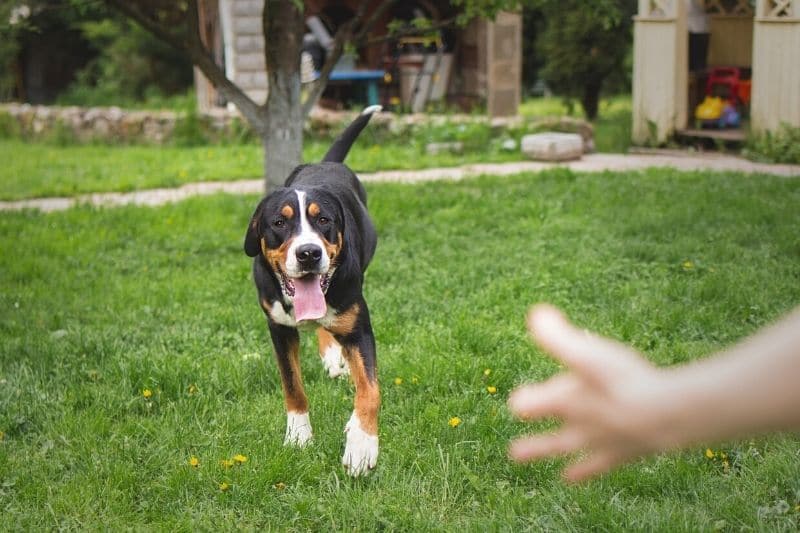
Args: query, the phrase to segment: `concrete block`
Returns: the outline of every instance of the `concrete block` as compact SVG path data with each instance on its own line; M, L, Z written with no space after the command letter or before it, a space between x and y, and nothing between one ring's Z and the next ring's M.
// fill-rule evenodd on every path
M532 159L547 161L562 161L575 159L579 159L583 153L583 141L581 135L569 133L545 132L543 133L525 135L521 141L521 151L527 156Z

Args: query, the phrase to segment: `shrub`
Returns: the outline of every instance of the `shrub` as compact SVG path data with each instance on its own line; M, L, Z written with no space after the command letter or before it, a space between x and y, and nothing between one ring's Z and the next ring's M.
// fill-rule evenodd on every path
M759 135L751 135L748 140L743 154L750 159L773 163L800 164L800 127L793 127L784 123L777 132L769 132Z
M0 139L19 139L22 135L20 126L16 119L8 113L0 110Z
M187 147L204 145L208 143L207 127L201 119L194 105L190 105L178 118L176 121L172 136L172 141L176 146Z

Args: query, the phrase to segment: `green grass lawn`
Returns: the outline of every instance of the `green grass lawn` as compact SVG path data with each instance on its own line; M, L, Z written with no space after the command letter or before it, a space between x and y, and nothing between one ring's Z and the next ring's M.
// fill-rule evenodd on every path
M54 146L42 143L27 143L16 140L0 140L0 159L7 163L0 169L0 200L14 200L33 197L70 196L95 192L129 191L160 187L175 187L187 183L201 181L226 181L257 178L263 174L262 165L263 153L261 147L253 144L208 146L188 148L143 146L83 145ZM348 164L357 171L364 172L393 169L416 169L491 161L496 162L520 160L519 154L490 150L459 155L447 153L434 156L427 154L415 144L373 143L366 141L354 147L348 159ZM319 161L330 146L330 140L305 142L304 157L305 161Z
M28 143L18 140L0 138L0 159L6 163L0 168L0 200L15 200L34 197L71 196L96 192L129 191L160 187L173 187L196 181L225 181L254 178L262 175L263 150L257 144L209 145L189 148L170 146L142 146L57 144L44 142ZM518 151L507 152L500 148L502 139L496 136L488 124L469 126L450 124L445 126L422 128L411 138L395 138L367 127L347 158L348 165L360 172L399 169L409 170L436 167L448 167L473 163L518 161L522 157ZM630 140L630 98L614 98L602 102L600 117L595 124L596 150L604 152L625 152ZM520 114L527 119L564 114L568 111L558 99L530 99L521 106ZM444 153L435 155L426 153L427 142L464 140L466 146L463 154ZM304 160L319 161L330 146L329 139L307 139L304 149ZM514 131L513 137L521 137L522 131Z
M351 412L352 386L325 376L310 338L305 338L302 362L316 440L305 450L282 448L285 419L277 370L241 243L256 197L212 196L158 208L73 209L62 213L0 213L0 530L97 529L169 530L254 529L307 530L662 530L796 530L800 525L800 461L797 438L780 435L711 446L733 458L730 471L704 456L705 445L643 461L583 486L566 486L559 480L560 460L519 467L505 459L507 441L517 434L553 427L549 421L528 427L511 419L504 405L514 385L551 376L558 367L525 339L524 315L530 303L543 300L562 306L576 323L632 344L661 366L698 358L737 341L800 303L800 181L770 177L658 171L582 175L563 170L500 179L487 177L463 182L368 186L381 243L364 285L375 328L383 396L380 466L367 479L349 480L340 465L344 425ZM219 462L243 453L247 462L227 469Z

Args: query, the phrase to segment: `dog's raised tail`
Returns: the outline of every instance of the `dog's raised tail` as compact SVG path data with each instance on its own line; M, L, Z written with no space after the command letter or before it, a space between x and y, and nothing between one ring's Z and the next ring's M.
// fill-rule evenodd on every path
M360 115L356 118L334 142L331 147L322 159L323 162L343 162L357 137L367 124L374 113L381 111L382 106L378 105L373 105L364 109Z

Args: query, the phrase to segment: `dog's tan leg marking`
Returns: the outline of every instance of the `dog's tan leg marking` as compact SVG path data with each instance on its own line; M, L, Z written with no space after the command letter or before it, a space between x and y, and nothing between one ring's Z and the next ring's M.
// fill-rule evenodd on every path
M358 303L354 303L351 307L335 316L333 323L326 329L335 335L344 336L349 335L355 328L358 318L360 310L360 307Z
M380 392L376 376L370 377L365 369L361 355L357 347L345 347L344 352L350 368L355 388L354 410L345 428L347 434L345 451L342 460L343 464L350 475L357 476L364 474L370 469L374 468L377 462L379 448L378 443L378 414L380 406Z
M287 414L287 425L284 444L302 446L306 444L312 437L312 430L309 419L308 410L308 402L303 387L299 357L299 343L294 340L289 342L287 355L277 357L279 367Z

